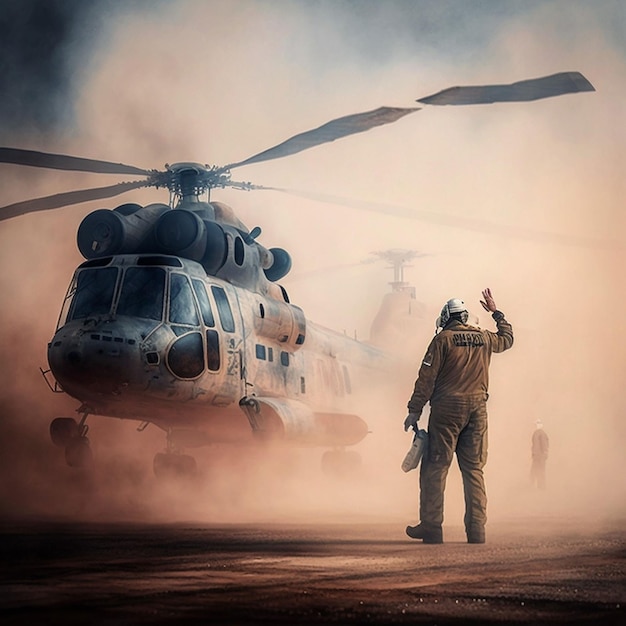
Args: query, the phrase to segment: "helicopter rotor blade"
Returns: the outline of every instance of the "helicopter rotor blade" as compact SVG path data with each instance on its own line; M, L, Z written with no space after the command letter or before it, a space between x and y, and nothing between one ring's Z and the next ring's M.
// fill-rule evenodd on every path
M125 182L109 186L61 193L44 197L29 200L5 206L0 208L0 221L32 212L47 210L62 207L68 205L75 204L112 197L133 189L148 186L150 183L148 179L143 181Z
M563 72L548 76L516 82L511 84L500 84L480 86L457 86L446 89L429 96L415 100L423 104L440 105L457 105L486 104L500 102L514 102L529 101L573 93L589 91L596 91L593 86L580 72Z
M294 154L318 145L332 141L350 135L366 131L377 126L392 123L410 113L420 110L420 107L403 108L382 107L370 111L337 118L317 128L298 134L275 146L242 161L229 164L220 169L228 170L254 163L275 159Z
M21 165L52 169L100 173L125 174L149 175L151 171L124 164L58 154L48 153L8 147L0 147L0 162Z
M513 226L457 215L452 215L423 209L352 199L325 194L281 188L259 186L253 185L252 189L276 191L315 201L383 214L461 229L548 244L555 244L593 249L611 250L625 250L625 245L619 242L535 230L518 226Z

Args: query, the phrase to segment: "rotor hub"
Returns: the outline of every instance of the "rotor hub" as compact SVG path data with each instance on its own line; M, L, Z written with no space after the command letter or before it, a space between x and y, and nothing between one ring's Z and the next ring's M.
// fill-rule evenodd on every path
M170 165L166 164L164 171L155 173L152 184L157 187L165 187L173 194L181 198L192 196L197 197L213 188L228 186L230 181L230 172L216 166L210 166L192 162L183 162Z

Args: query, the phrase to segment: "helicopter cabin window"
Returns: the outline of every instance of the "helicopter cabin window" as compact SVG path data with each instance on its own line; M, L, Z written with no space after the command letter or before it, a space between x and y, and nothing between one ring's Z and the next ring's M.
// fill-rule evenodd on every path
M283 366L289 366L290 361L289 357L289 353L284 351L281 351L280 356L280 361Z
M223 288L212 284L211 290L215 299L221 324L223 330L227 332L235 332L235 327L234 320L228 298Z
M129 267L125 272L121 291L117 307L117 314L160 321L162 320L166 273L164 269L156 267Z
M204 283L198 279L192 279L192 282L195 293L198 300L203 321L206 326L211 328L215 326L215 322L211 306Z
M69 319L83 319L90 316L108 315L111 310L118 271L117 268L101 268L97 269L85 269L78 273L76 287Z
M345 393L339 369L336 363L334 363L330 366L331 388L334 394L338 396L343 396Z
M206 332L207 344L207 366L209 371L218 371L220 368L220 357L219 336L217 331L209 328Z
M347 393L351 395L352 391L351 381L348 369L346 365L342 365L342 369L344 377L345 388Z
M343 388L337 371L334 365L318 359L315 363L317 372L318 379L326 389L331 391L335 396L343 395Z
M255 349L256 354L256 358L260 360L266 360L266 348L265 346L260 344L256 344Z
M327 368L321 360L317 359L315 361L315 366L316 374L317 378L324 387L328 389L330 386L330 379Z
M169 323L195 326L199 326L199 318L194 301L190 284L186 276L172 272L170 276Z
M267 359L269 362L273 362L273 349L272 347L268 347L267 350Z

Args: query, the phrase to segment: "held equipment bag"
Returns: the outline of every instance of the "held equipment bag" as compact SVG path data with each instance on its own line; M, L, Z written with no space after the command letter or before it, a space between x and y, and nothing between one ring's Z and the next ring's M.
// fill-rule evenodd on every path
M407 472L417 468L422 458L426 451L428 444L428 435L427 430L415 428L415 432L411 446L404 459L401 466L403 471Z

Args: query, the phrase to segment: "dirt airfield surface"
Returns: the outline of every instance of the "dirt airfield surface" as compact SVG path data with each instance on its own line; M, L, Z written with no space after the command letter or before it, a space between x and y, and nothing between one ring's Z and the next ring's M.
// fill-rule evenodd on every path
M624 522L599 522L584 529L574 520L547 518L490 524L486 545L468 545L461 527L446 527L444 545L427 545L405 538L403 526L387 523L266 524L176 524L28 522L3 522L0 528L0 544L2 548L0 616L3 624L153 624L176 623L247 624L616 624L626 624L626 532Z

